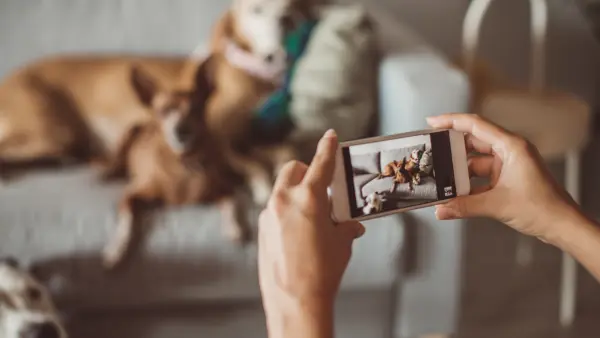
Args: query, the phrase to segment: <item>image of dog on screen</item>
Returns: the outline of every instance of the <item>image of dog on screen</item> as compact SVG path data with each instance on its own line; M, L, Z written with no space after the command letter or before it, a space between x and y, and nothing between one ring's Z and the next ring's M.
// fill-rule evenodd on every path
M356 209L353 214L363 216L400 209L438 201L437 188L433 166L433 154L429 134L402 139L391 140L368 144L353 146L349 148L352 171L352 180Z

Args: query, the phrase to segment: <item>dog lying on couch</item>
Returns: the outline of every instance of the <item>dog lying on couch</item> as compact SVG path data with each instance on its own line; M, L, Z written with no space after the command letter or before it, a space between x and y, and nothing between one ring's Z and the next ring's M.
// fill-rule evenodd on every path
M207 105L206 114L208 127L224 146L229 161L237 163L236 167L243 169L254 196L255 203L265 205L272 191L273 177L286 162L297 158L295 147L286 140L292 127L286 108L288 78L294 61L299 55L291 55L290 50L302 50L309 32L303 30L303 24L312 18L313 5L311 0L234 0L231 8L218 21L213 31L210 48L214 91ZM259 159L271 168L249 162L249 158ZM194 69L201 60L191 59L187 67ZM286 48L286 42L294 40L294 48ZM186 87L190 82L190 78L182 78ZM289 39L292 35L298 39Z
M221 207L224 231L233 241L240 242L247 238L248 229L240 218L240 202L234 198L235 192L243 184L241 176L232 169L221 151L222 147L207 128L205 118L206 103L212 93L212 87L207 74L211 60L207 59L197 70L195 90L191 91L166 91L160 88L158 82L140 68L133 68L131 82L142 104L146 105L154 112L154 120L132 127L121 143L119 150L104 176L110 178L126 175L131 180L119 205L117 234L106 248L104 255L104 263L107 268L113 268L122 261L132 241L135 225L140 222L143 207L158 203L174 206L201 203L216 203Z
M395 208L400 208L407 204L412 204L416 201L428 202L437 200L437 189L433 171L431 165L431 149L424 144L412 147L382 151L352 156L353 178L357 207L362 208L368 204L367 198L375 193L385 197L386 205L395 205ZM418 152L421 155L418 168L419 184L413 184L412 190L409 183L413 183L413 175L406 170L407 165L416 174L417 164L410 164L409 158ZM403 183L395 183L396 175L390 165L395 160L397 164L394 168L404 168L401 172ZM404 159L404 166L401 161L397 159ZM429 174L420 169L428 170ZM394 186L393 192L389 189Z
M148 108L141 104L129 81L130 73L133 65L141 66L165 87L172 88L176 87L187 59L183 57L95 56L70 56L50 57L35 62L15 71L0 83L0 155L1 169L4 173L13 167L41 160L60 163L87 162L105 162L117 153L118 143L133 125L151 119Z

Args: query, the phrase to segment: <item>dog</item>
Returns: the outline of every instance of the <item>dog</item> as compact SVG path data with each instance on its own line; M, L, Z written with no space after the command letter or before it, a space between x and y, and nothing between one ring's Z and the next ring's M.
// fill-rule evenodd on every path
M240 242L247 238L248 229L240 219L240 205L234 197L234 191L242 183L239 175L227 165L218 145L211 137L205 121L205 105L212 91L212 87L206 76L209 60L198 68L195 91L166 91L160 88L157 81L140 69L133 68L131 82L137 93L141 102L155 112L154 120L133 127L123 140L113 163L107 168L103 176L107 179L126 176L131 180L119 205L117 235L104 251L104 264L107 269L115 268L124 258L132 241L135 224L139 222L142 207L159 203L175 206L203 203L219 203L222 213L224 230L231 239Z
M140 103L129 81L132 65L138 65L167 87L177 87L187 61L185 57L160 58L129 56L79 56L50 57L30 64L8 76L0 85L0 168L3 172L10 171L12 166L42 160L61 164L77 162L103 162L116 153L119 142L133 125L150 120L151 115L146 107Z
M414 185L420 185L420 176L418 173L416 174L407 169L407 164L412 162L407 160L405 156L401 161L393 161L386 165L383 169L382 173L378 175L378 180L387 177L394 177L392 185L390 189L390 193L394 193L396 189L398 184L403 184L408 183L410 192L414 191ZM414 163L408 167L412 170L414 167Z
M408 161L405 166L406 171L410 174L413 185L419 185L421 182L421 176L420 163L423 152L417 149L412 151Z
M67 334L59 319L59 316L48 292L31 274L20 268L14 259L0 259L0 337L5 338L66 338Z
M286 139L290 127L287 122L266 128L256 121L256 113L269 97L282 86L288 65L286 52L283 44L287 33L294 29L299 22L314 17L314 6L309 0L234 0L232 8L226 12L215 26L211 39L210 49L214 62L215 91L208 103L207 112L208 127L227 145L226 151L230 161L239 163L236 167L244 168L253 192L255 202L260 205L265 205L270 195L274 176L284 164L298 157L292 144ZM249 158L259 159L269 167L258 165L241 165L250 162ZM197 61L191 60L189 68L194 69Z
M382 211L383 209L383 204L385 201L385 197L382 195L376 192L375 192L368 195L365 200L366 204L363 208L363 213L366 215L370 215L374 213L378 213Z

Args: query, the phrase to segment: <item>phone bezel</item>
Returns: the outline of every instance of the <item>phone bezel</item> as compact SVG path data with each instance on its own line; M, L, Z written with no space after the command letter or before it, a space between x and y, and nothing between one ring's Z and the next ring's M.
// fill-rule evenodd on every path
M336 164L333 181L330 187L331 215L334 221L341 222L353 220L362 221L383 217L412 210L424 208L446 203L451 200L445 200L428 203L395 210L354 218L351 217L347 182L342 151L344 147L373 143L397 139L430 134L440 132L449 131L450 143L452 154L455 182L458 197L470 194L470 182L468 170L467 155L464 134L448 129L429 129L392 135L374 137L340 143L336 155Z

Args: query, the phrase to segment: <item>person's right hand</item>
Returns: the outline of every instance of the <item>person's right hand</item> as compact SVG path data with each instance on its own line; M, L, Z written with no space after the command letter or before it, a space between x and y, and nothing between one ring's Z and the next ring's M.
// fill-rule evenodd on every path
M481 155L469 158L469 171L471 176L490 178L490 185L474 188L471 195L456 198L445 204L437 206L436 215L442 220L477 217L490 217L498 220L525 234L535 236L545 241L550 241L555 232L553 226L560 220L576 211L575 203L551 176L544 164L538 151L531 143L473 114L448 114L440 116L428 118L427 122L435 129L452 129L466 134L465 138L468 152L475 152Z

